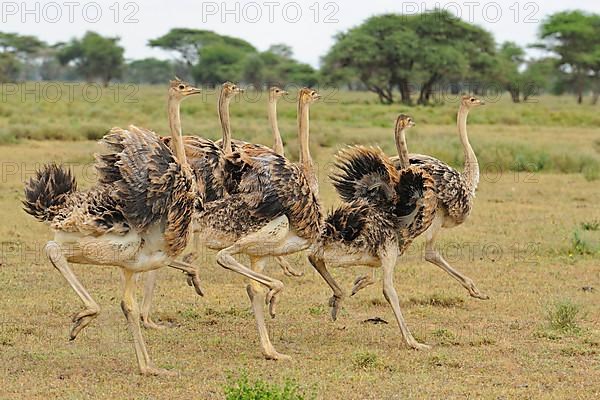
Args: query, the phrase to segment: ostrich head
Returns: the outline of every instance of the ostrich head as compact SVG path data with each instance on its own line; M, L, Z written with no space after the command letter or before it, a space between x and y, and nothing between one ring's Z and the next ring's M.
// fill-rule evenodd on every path
M244 90L234 83L228 81L228 82L223 83L222 88L222 92L225 97L225 98L230 99L236 95L244 92Z
M269 100L272 101L276 101L282 97L288 94L288 92L276 86L274 86L269 89Z
M170 81L169 96L180 101L181 101L191 95L197 94L201 93L201 89L197 88L190 84L184 81L177 77L175 79Z
M397 118L396 123L397 127L401 129L404 129L414 127L416 124L413 119L409 116L405 114L400 114Z
M469 109L475 107L486 104L485 103L485 102L478 98L473 96L465 95L466 96L462 96L461 102L462 106L463 106Z
M300 104L310 104L320 99L322 97L315 90L305 87L299 90L299 100Z

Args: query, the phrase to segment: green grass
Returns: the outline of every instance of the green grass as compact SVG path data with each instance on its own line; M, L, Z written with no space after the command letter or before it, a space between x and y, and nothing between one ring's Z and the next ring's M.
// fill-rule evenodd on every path
M369 370L375 368L379 365L379 359L376 353L366 351L361 351L363 352L358 352L354 354L352 361L354 368L362 370Z
M486 301L475 300L450 276L423 259L423 240L419 238L399 261L393 276L404 317L415 338L434 347L428 351L413 351L405 345L392 312L382 293L380 270L376 274L379 282L346 299L336 321L332 323L327 302L332 292L301 254L289 260L306 275L291 279L270 261L264 273L285 283L274 320L265 315L274 348L292 357L290 361L275 362L263 358L246 290L247 280L216 265L214 252L202 251L199 263L204 297L197 296L180 273L161 269L153 310L156 319L169 322L170 329L142 332L154 364L181 372L177 379L139 377L131 339L120 306L120 275L117 268L73 265L73 271L102 308L101 315L72 342L67 339L73 314L83 309L79 299L43 255L43 246L52 236L47 226L36 222L21 210L23 183L37 165L50 161L71 162L81 187L88 187L95 181L86 168L101 147L86 137L98 137L107 128L133 123L167 133L164 88L142 87L134 105L100 99L98 103L21 104L10 98L0 106L0 133L7 144L0 145L0 250L0 398L46 399L50 398L223 399L228 395L282 396L285 392L305 399L540 398L599 398L600 318L598 291L598 258L595 254L570 256L574 229L593 251L600 238L599 182L587 180L584 169L599 161L598 108L574 105L572 98L541 97L539 104L514 105L504 100L472 111L469 124L471 142L482 163L482 175L471 217L461 226L441 233L437 244L452 266L474 280L480 290L491 297ZM339 202L326 176L334 153L347 143L375 144L393 154L392 122L399 112L410 112L418 124L408 134L410 151L436 155L459 168L464 159L455 127L456 104L432 107L380 106L367 93L340 93L338 103L319 102L311 108L311 150L319 169L321 196L326 211ZM264 101L232 104L233 137L270 144ZM187 99L182 108L183 130L213 139L220 137L213 94L204 99ZM297 159L295 105L282 103L280 124L289 158ZM359 268L330 270L347 295L356 276L370 270ZM561 306L539 307L556 298L568 298L575 307ZM228 379L227 371L246 371L247 380ZM389 324L362 323L378 316Z
M550 306L547 312L548 327L557 332L564 334L578 334L581 332L581 328L578 323L581 312L581 307L570 300L561 300Z
M600 178L600 152L595 134L600 123L600 116L595 107L588 105L577 105L568 97L542 96L534 102L514 104L505 96L471 112L469 119L471 137L484 173L495 174L499 170L505 173L549 171L567 173L582 173L590 182ZM165 104L165 89L161 86L141 86L134 92L122 85L103 90L97 101L91 102L82 95L83 83L75 89L70 97L68 86L61 84L64 94L55 104L41 101L24 101L19 94L7 94L0 115L0 144L13 144L23 140L98 140L113 126L126 126L132 123L163 133L167 132ZM391 152L394 148L391 130L395 116L401 112L410 113L419 125L408 135L411 150L436 156L456 167L462 166L463 154L455 128L457 102L451 98L443 105L428 107L420 106L380 105L372 94L340 91L332 92L326 90L324 100L313 108L314 121L313 126L315 148L336 149L342 144L365 143L365 138ZM262 143L271 142L266 122L265 95L250 92L232 102L231 108L234 137ZM220 131L215 110L216 95L213 89L206 89L204 94L186 101L182 106L183 131L216 139ZM293 155L297 153L294 93L291 98L282 100L279 109L284 140ZM32 83L25 83L26 87L33 88Z
M272 384L259 379L251 382L246 374L233 381L229 382L225 387L224 392L226 400L306 400L315 398L315 395L307 395L305 391L294 381L288 380L282 385Z
M600 254L600 221L593 221L583 222L573 231L571 239L571 247L570 251L572 254L583 255L587 255Z

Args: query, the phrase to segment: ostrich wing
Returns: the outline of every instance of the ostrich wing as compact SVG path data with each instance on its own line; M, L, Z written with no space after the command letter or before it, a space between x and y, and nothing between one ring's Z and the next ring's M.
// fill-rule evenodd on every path
M390 160L379 148L353 146L341 151L336 155L335 172L331 174L330 178L336 190L342 199L347 202L362 199L374 205L380 206L391 200L394 196L394 187L398 180L398 174Z
M180 202L182 198L189 203L186 192L190 190L190 186L193 182L188 175L183 172L181 166L177 163L171 150L154 132L130 125L129 129L114 128L101 140L110 150L107 154L97 155L97 169L101 183L113 185L116 189L116 195L120 200L122 210L128 221L138 229L144 229L168 216L171 210L183 206Z
M435 181L427 171L415 166L411 166L399 172L399 180L395 187L396 195L392 209L392 213L396 221L396 225L404 242L409 242L428 229L434 219L437 206L437 200L435 188Z
M464 180L460 172L441 161L433 157L419 154L410 154L410 164L418 167L430 174L435 182L435 188L439 204L445 211L450 216L457 222L462 221L469 215L472 208L471 193ZM397 169L401 169L398 158L394 157L392 160Z

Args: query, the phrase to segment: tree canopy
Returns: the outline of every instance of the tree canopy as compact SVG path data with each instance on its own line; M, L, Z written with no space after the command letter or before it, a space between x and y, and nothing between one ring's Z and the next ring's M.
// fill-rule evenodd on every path
M18 79L19 74L24 68L31 58L35 58L41 51L47 47L46 43L32 36L20 35L13 33L4 33L0 32L0 82L14 81Z
M418 15L389 14L372 17L359 26L338 35L335 43L323 60L323 73L327 75L331 71L330 81L345 82L356 79L369 90L377 93L381 101L388 104L394 102L394 90L398 89L403 103L412 103L412 91L419 91L418 103L425 104L430 101L435 85L451 80L459 80L474 72L482 72L489 68L495 51L495 43L490 33L476 26L463 21L442 10L436 10Z
M583 102L583 95L586 85L592 85L595 93L594 102L598 99L600 75L600 14L591 14L576 10L559 12L548 17L541 25L539 35L542 41L536 47L544 48L557 56L557 67L568 76L576 94L579 103Z
M260 87L273 82L290 82L307 85L311 85L317 83L316 72L310 65L298 63L293 57L292 51L289 46L277 43L264 52L260 52L249 43L241 39L218 34L211 31L177 28L164 35L149 42L150 46L176 52L188 67L188 73L196 82L211 85L215 85L227 80L236 81L244 81Z
M227 80L238 81L260 88L273 84L307 86L336 84L350 89L368 90L376 93L381 103L431 104L444 100L436 96L449 90L454 94L464 90L480 94L499 90L508 92L514 102L524 101L545 90L558 94L566 92L576 93L579 104L586 93L593 92L592 103L599 102L600 92L600 15L575 10L559 12L547 17L540 26L538 43L529 46L547 51L547 55L536 59L528 58L526 49L513 42L497 44L490 33L443 10L437 9L420 14L386 14L370 17L361 24L337 34L333 45L323 57L319 71L295 59L291 47L282 43L275 43L263 52L245 40L202 29L176 28L148 42L149 46L176 54L172 60L149 58L124 62L124 50L119 44L119 38L105 37L91 31L67 43L48 45L34 36L0 32L0 81L32 80L99 80L106 85L112 80L121 78L134 83L162 83L176 74L199 84L213 86Z
M62 46L58 52L58 59L62 65L73 63L80 74L88 81L98 78L102 81L105 86L114 78L120 77L122 73L124 61L124 49L118 45L119 38L114 38L104 37L94 32L87 32L82 39L73 39L69 43Z

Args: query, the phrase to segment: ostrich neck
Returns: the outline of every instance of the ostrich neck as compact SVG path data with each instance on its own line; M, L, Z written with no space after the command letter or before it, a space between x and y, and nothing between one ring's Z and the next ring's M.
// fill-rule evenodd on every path
M298 121L300 149L300 154L299 161L308 179L312 192L316 195L318 195L318 184L309 147L309 104L302 104L299 106Z
M172 149L175 154L177 161L182 165L187 165L187 161L182 136L182 132L180 114L180 100L169 98L168 105L168 115L171 137L172 137L171 146Z
M277 102L274 98L269 100L268 114L269 122L272 130L273 140L273 150L278 154L282 156L284 155L284 149L280 132L278 127L277 114Z
M229 116L229 107L230 99L226 97L223 93L219 96L218 107L218 113L222 129L222 147L226 155L232 153L231 137L231 132Z
M408 151L406 143L405 132L405 128L397 128L395 134L395 138L397 151L400 163L402 169L406 168L410 166Z
M479 181L479 166L478 161L469 141L467 133L467 119L469 111L466 107L462 106L461 107L458 114L457 121L461 142L463 146L465 160L464 165L464 169L462 174L467 183L472 194L474 194Z

